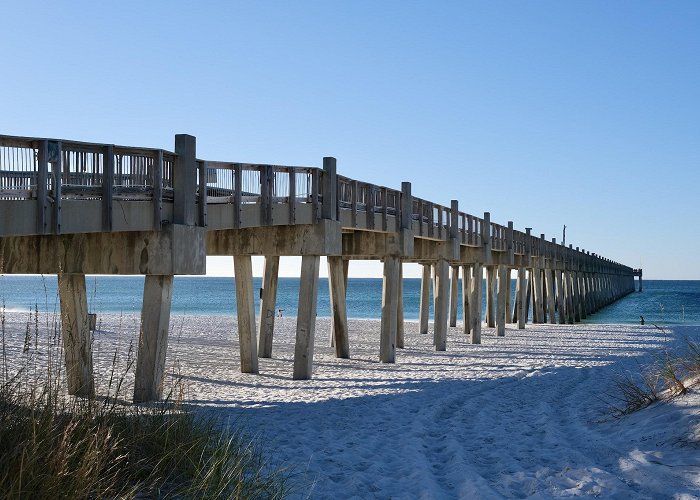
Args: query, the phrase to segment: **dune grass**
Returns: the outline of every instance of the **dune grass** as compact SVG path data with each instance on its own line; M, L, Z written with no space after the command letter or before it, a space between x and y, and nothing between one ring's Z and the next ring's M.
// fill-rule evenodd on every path
M50 339L49 355L34 356L39 334L38 313L28 321L21 352L22 366L10 365L6 346L5 313L3 307L0 313L2 344L0 399L0 490L3 498L76 498L282 498L289 492L289 474L269 467L258 445L229 424L184 407L180 401L169 400L153 405L135 405L126 403L120 395L124 388L125 372L116 377L116 353L106 394L92 399L75 398L66 394L61 360L60 339ZM182 393L171 389L170 394Z
M673 353L665 350L655 358L654 362L644 365L639 365L638 371L628 371L617 376L613 381L613 389L607 393L607 403L614 417L620 417L642 409L658 401L667 401L687 393L691 388L700 386L700 343L686 338L684 351Z

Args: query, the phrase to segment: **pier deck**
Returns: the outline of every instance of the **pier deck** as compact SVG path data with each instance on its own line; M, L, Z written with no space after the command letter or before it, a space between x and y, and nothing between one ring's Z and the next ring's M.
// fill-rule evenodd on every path
M491 221L488 211L481 217L462 212L456 199L446 206L413 196L410 182L402 182L400 191L337 175L335 158L325 157L321 168L197 160L195 137L178 134L174 151L48 139L0 136L0 273L58 274L69 392L89 396L94 390L84 274L142 274L146 276L134 400L159 399L165 362L173 275L206 273L206 255L230 255L234 260L242 372L258 373L258 356L271 357L279 256L302 256L301 283L293 378L306 379L312 377L315 312L320 256L327 256L334 319L331 339L338 357L350 357L345 301L349 260L372 259L384 261L380 361L395 362L396 348L403 347L402 263L413 262L423 265L420 332L428 333L428 304L431 282L435 298L434 344L437 350L446 350L446 328L457 324L457 282L462 272L464 333L475 343L480 343L482 320L482 275L486 270L486 323L502 336L509 321L524 329L531 309L533 322L574 323L634 290L634 277L642 272L587 251L515 229L512 222L502 225ZM259 326L254 312L251 258L254 254L266 257ZM510 271L517 270L517 291L510 297Z

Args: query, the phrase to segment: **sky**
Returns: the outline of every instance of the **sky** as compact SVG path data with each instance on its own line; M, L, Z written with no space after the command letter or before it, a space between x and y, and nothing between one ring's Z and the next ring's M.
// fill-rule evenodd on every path
M337 157L339 174L400 190L401 181L411 181L413 195L445 205L457 198L461 210L478 216L489 210L493 221L561 240L563 224L567 225L567 242L632 267L642 267L648 279L700 279L698 215L700 211L700 2L620 1L259 1L251 2L16 2L0 1L0 134L59 138L173 150L175 133L196 135L199 159L320 166L325 155ZM378 263L351 263L350 276L382 276ZM232 274L231 259L209 259L209 274ZM282 259L282 275L298 275L298 259ZM261 260L256 258L256 274L260 274Z

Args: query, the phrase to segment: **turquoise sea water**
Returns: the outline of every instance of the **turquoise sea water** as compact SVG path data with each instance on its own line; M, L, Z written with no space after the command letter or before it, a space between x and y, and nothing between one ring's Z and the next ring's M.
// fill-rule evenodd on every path
M604 323L638 323L642 314L648 324L687 324L700 325L700 281L682 281L644 280L644 292L631 294L588 318L585 322ZM173 314L232 315L236 311L234 278L194 277L176 277L173 294ZM123 277L87 276L89 308L94 313L135 313L140 311L144 277L134 276ZM0 276L0 301L4 301L6 310L28 310L38 307L41 312L58 310L56 276ZM379 318L381 313L381 300L382 280L373 278L350 278L348 285L348 317L353 318ZM296 316L299 278L279 278L277 307L283 309L286 316ZM407 278L404 282L404 310L406 319L417 320L419 313L420 280ZM328 286L327 279L321 278L319 283L318 316L330 316ZM259 291L261 279L255 278L254 288ZM257 292L255 308L259 307ZM458 314L461 319L461 306Z

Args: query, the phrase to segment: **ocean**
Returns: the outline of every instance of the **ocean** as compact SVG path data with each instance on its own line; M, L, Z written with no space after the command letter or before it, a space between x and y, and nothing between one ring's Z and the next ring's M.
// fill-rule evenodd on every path
M624 324L639 323L642 315L647 324L668 325L681 324L700 325L700 281L644 280L642 293L633 293L587 318L584 323L617 323ZM229 277L175 277L172 314L228 315L236 312L234 279ZM141 306L144 279L140 276L87 276L89 311L97 313L139 313ZM36 309L49 312L59 310L56 276L24 276L2 275L0 279L0 307L4 304L5 311L27 311ZM379 318L381 314L381 302L382 280L378 278L350 278L348 284L348 298L347 309L349 318ZM299 284L299 278L279 278L277 308L282 309L285 316L296 316ZM406 278L404 282L404 312L406 320L417 320L419 315L420 279ZM327 278L321 278L319 284L317 315L323 317L331 316ZM255 291L261 287L261 278L254 278ZM259 298L256 292L256 311L259 309ZM461 321L461 306L457 314ZM513 279L512 291L516 285Z

